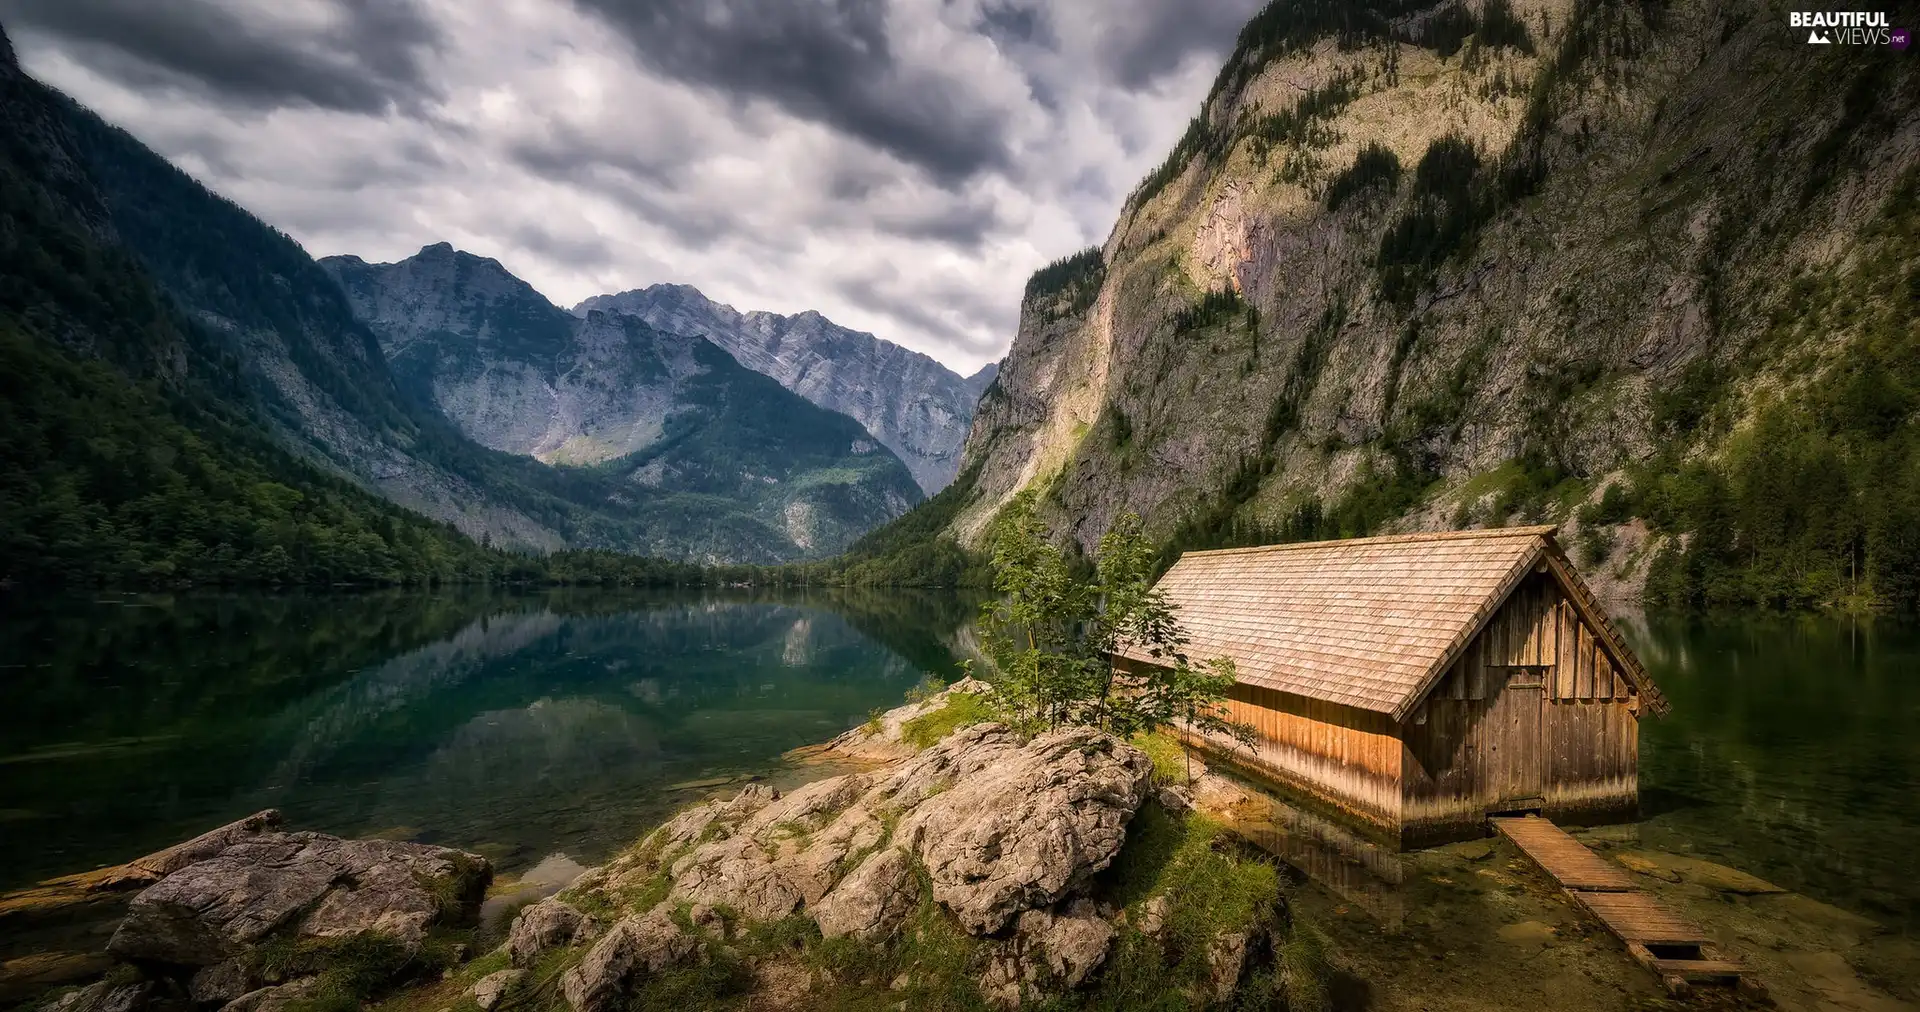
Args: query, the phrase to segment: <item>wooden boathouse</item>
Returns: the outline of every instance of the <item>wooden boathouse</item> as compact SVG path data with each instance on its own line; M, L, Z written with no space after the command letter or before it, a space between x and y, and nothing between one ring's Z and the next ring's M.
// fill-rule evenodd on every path
M1253 776L1307 798L1401 849L1486 835L1488 815L1531 812L1579 825L1637 819L1638 720L1645 714L1665 712L1666 702L1595 601L1547 526L1382 537L1187 553L1158 581L1190 640L1183 652L1192 659L1232 658L1238 678L1228 703L1231 716L1257 730L1256 749L1206 740L1195 743ZM1115 665L1135 671L1152 658L1123 649Z

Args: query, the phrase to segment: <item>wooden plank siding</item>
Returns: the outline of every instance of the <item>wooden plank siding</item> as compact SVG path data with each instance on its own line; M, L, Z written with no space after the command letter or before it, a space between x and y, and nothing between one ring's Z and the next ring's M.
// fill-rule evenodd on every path
M1230 750L1233 761L1331 807L1345 816L1397 835L1401 805L1400 766L1402 747L1398 726L1388 715L1241 683L1232 689L1227 705L1230 718L1253 726L1259 741L1250 756L1245 748Z
M1404 728L1402 837L1405 847L1480 835L1487 813L1506 809L1535 809L1566 822L1589 823L1630 819L1637 815L1637 720L1627 684L1551 574L1535 573L1517 587Z
M1239 671L1226 714L1254 728L1258 746L1252 750L1191 738L1213 754L1368 833L1410 848L1484 835L1490 813L1533 811L1570 823L1591 824L1637 818L1638 718L1665 710L1665 702L1558 548L1548 528L1540 527L1187 553L1158 584L1194 637L1186 653L1196 658L1231 656ZM1122 670L1141 670L1152 662L1122 651L1113 661Z

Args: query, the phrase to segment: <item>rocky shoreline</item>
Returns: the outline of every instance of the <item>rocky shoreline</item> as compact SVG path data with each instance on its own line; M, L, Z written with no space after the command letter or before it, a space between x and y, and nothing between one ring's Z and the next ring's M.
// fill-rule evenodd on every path
M972 1007L1012 1008L1077 992L1179 991L1193 1008L1245 997L1324 995L1317 956L1295 944L1274 871L1190 811L1190 793L1138 746L1088 728L1064 728L1026 740L996 722L937 725L942 737L915 747L958 697L992 691L968 679L926 699L897 708L813 751L820 757L869 767L813 781L785 794L760 782L685 810L616 858L502 919L505 941L481 955L477 943L500 936L477 922L493 869L483 857L448 848L286 831L276 812L261 813L130 865L67 883L76 893L137 890L106 947L115 964L99 981L42 998L37 1007L67 1012L295 1012L380 1005L404 1009L563 1009L602 1012L667 1004L770 1009Z

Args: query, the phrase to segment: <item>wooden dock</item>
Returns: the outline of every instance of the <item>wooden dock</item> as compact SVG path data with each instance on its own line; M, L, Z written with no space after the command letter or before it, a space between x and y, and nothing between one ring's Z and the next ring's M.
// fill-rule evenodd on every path
M1695 983L1732 985L1749 994L1764 995L1764 989L1739 962L1725 958L1701 928L1637 886L1622 868L1599 857L1548 819L1532 816L1491 818L1493 827L1512 842L1626 945L1629 953L1661 979L1671 994L1684 996Z

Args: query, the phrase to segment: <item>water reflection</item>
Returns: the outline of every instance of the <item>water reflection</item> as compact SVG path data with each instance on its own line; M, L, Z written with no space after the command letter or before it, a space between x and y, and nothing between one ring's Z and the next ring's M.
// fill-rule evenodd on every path
M260 807L281 807L297 825L348 834L379 834L474 847L513 869L559 851L591 863L697 791L681 786L766 773L789 748L824 739L897 700L928 671L951 675L967 604L949 597L892 594L721 598L576 592L534 595L179 596L55 602L14 609L0 625L0 678L10 704L0 715L1 884L11 885L131 857Z
M1687 620L1628 614L1618 624L1674 706L1670 716L1644 721L1641 728L1641 823L1618 830L1637 847L1722 863L1908 934L1920 928L1920 882L1910 872L1920 850L1920 663L1920 631L1908 625L1813 617ZM1269 810L1247 813L1245 830L1270 852L1386 927L1399 928L1408 913L1405 885L1419 857L1402 858L1341 826L1272 798Z
M1234 828L1248 839L1330 893L1360 909L1384 928L1399 929L1406 920L1407 900L1403 887L1408 872L1404 857L1334 821L1293 806L1258 788L1250 790L1250 801L1235 807Z

